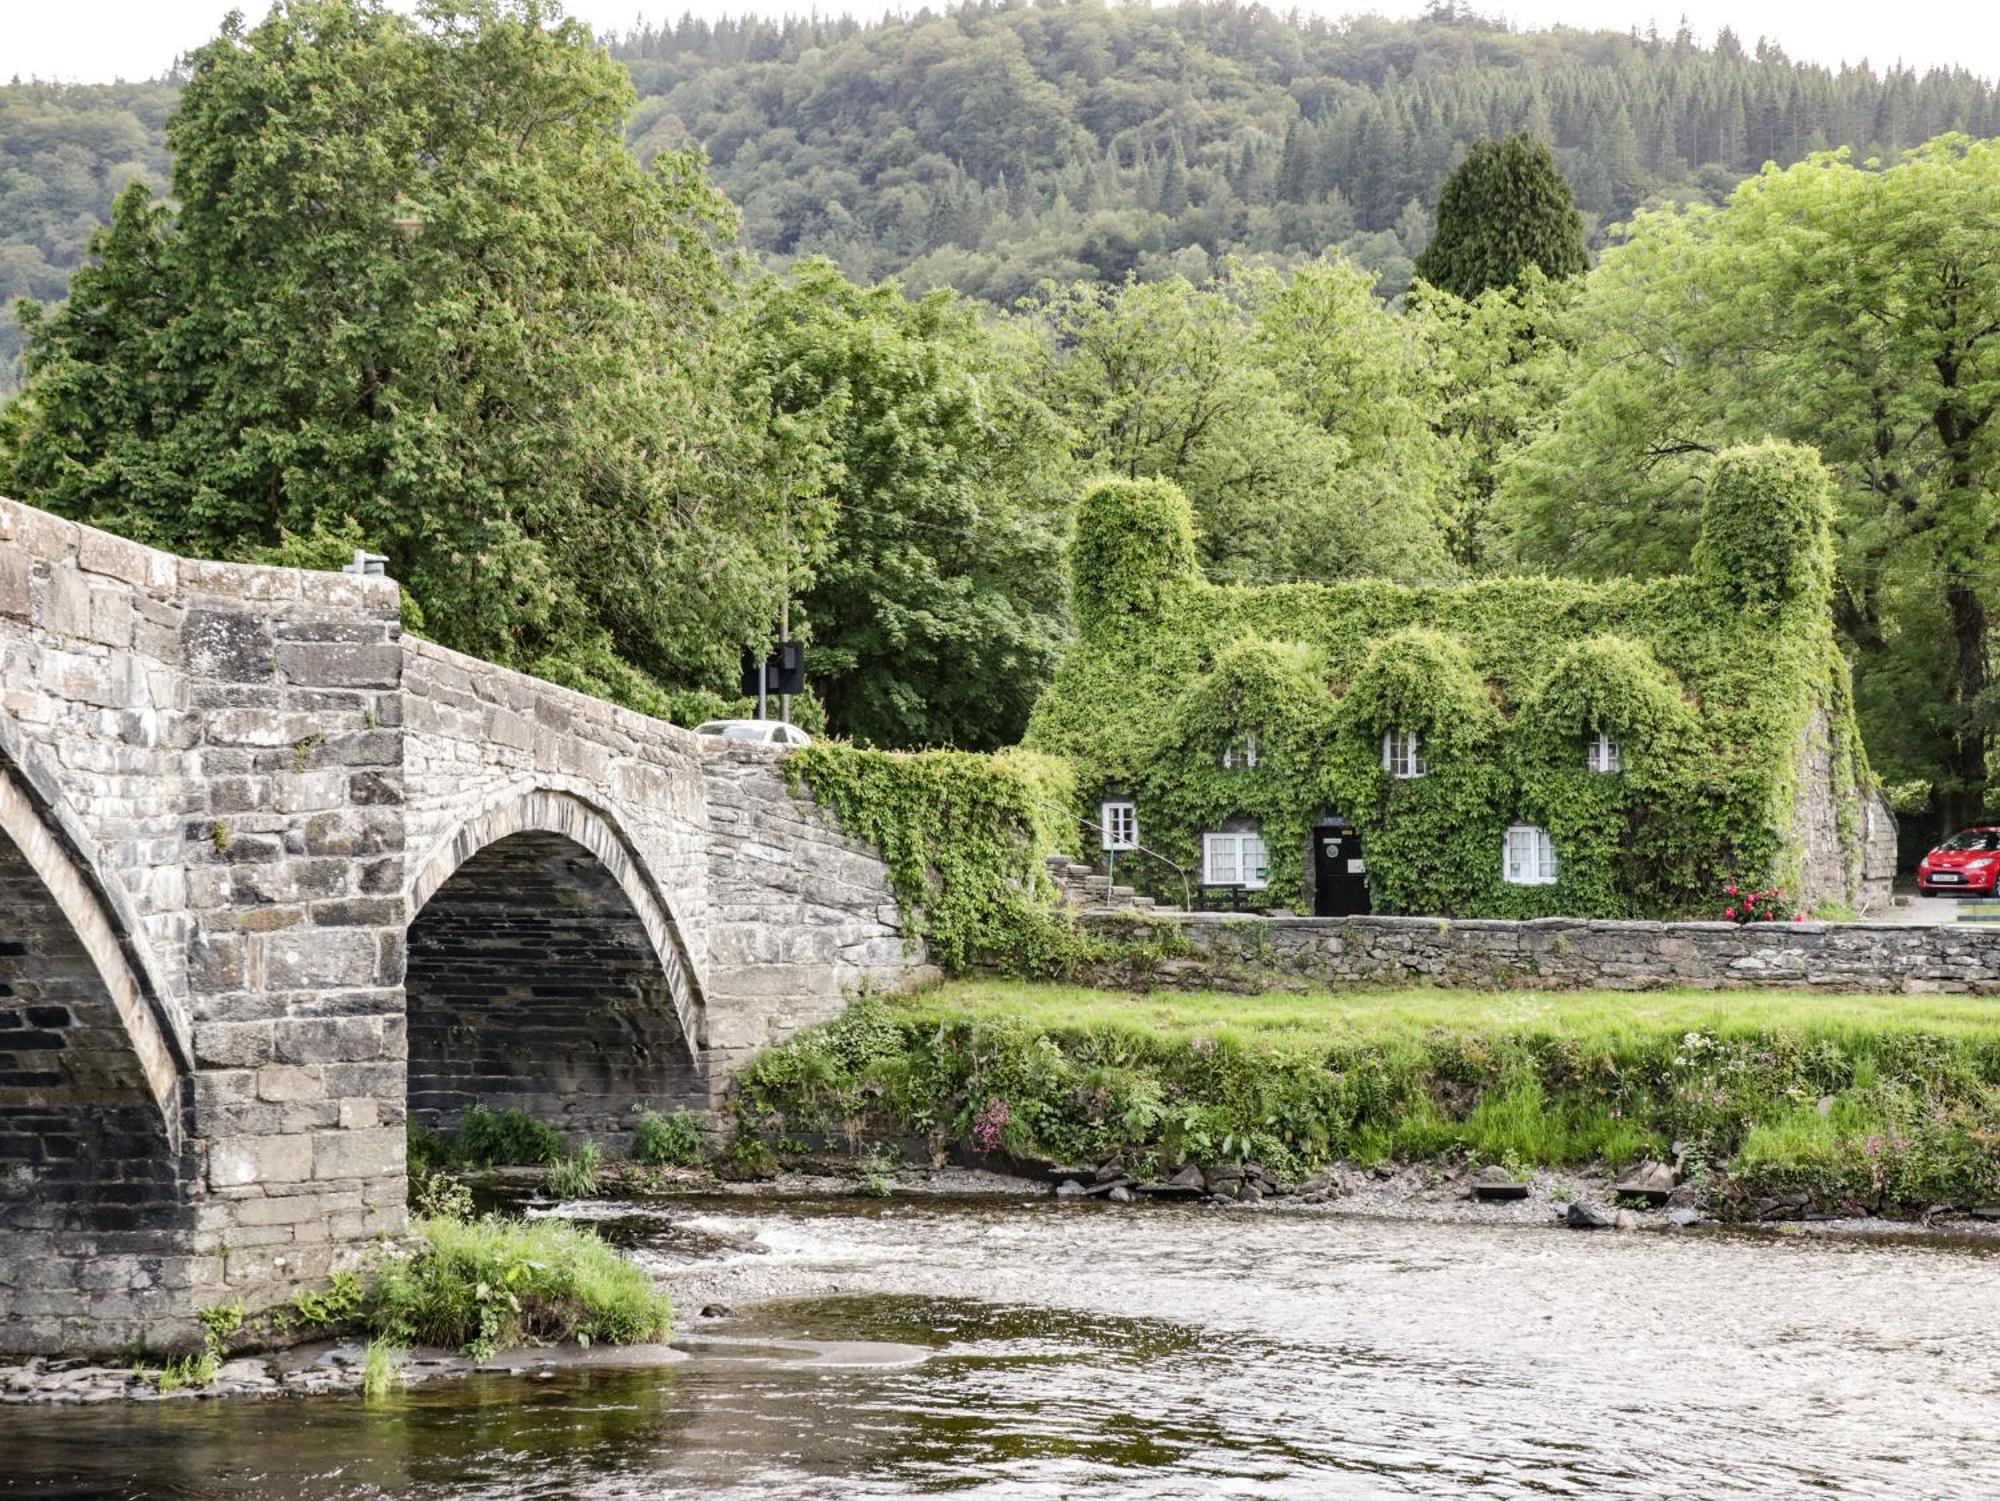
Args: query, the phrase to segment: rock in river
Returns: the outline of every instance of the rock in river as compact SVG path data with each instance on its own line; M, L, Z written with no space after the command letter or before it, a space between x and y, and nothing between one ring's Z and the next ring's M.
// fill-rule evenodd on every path
M1586 1200L1575 1200L1568 1205L1564 1221L1570 1228L1583 1229L1598 1229L1611 1228L1615 1222L1613 1216L1603 1208Z

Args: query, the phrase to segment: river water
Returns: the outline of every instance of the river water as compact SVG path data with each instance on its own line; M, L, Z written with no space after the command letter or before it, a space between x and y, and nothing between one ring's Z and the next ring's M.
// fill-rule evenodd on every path
M734 1317L682 1319L692 1357L671 1367L480 1376L390 1396L0 1411L0 1491L41 1496L303 1501L337 1498L981 1497L1728 1496L1995 1497L2000 1485L2000 1257L1973 1245L1686 1233L1628 1234L1091 1202L682 1200L609 1227L690 1299L727 1298ZM691 1233L741 1247L700 1253Z

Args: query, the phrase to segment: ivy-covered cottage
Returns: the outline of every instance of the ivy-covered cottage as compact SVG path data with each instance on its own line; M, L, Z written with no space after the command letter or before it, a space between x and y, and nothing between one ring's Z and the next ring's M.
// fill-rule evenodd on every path
M1859 911L1885 895L1896 841L1855 729L1847 667L1834 641L1828 605L1833 563L1827 474L1812 451L1771 443L1732 450L1714 460L1690 574L1600 583L1525 577L1419 587L1372 581L1268 586L1217 585L1200 577L1188 502L1164 481L1106 481L1083 498L1072 555L1078 639L1034 712L1027 743L1072 758L1092 821L1181 867L1213 895L1328 915L1367 911L1472 916L1721 916L1727 886L1782 889L1804 911ZM1134 854L1119 869L1178 894L1163 864Z

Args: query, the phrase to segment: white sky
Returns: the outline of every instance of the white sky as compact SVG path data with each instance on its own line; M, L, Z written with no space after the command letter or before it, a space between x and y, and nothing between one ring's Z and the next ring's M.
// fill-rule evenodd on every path
M1761 35L1772 36L1793 58L1835 65L1865 59L1881 68L1900 60L1918 67L1959 65L1985 77L2000 76L2000 5L1991 0L1906 0L1896 5L1850 0L1557 0L1491 0L1475 8L1504 15L1521 28L1558 24L1623 29L1653 23L1670 35L1683 14L1705 44L1724 23L1734 27L1747 48ZM0 80L17 75L91 82L152 77L176 56L208 39L232 6L229 0L0 0ZM762 4L727 0L571 0L566 8L598 28L626 28L636 15L779 13L816 8L786 0ZM1425 8L1421 0L1296 0L1302 10L1334 16L1369 10L1392 16L1414 14ZM873 17L887 8L878 0L861 0L852 10ZM832 15L851 8L839 0L821 0L817 8ZM261 15L264 0L237 0L247 15ZM1275 0L1274 9L1287 10L1294 0Z

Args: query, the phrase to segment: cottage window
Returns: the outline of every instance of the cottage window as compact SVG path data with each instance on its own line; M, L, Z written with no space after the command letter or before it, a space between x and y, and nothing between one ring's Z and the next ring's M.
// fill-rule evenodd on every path
M1427 774L1427 764L1423 755L1421 738L1417 732L1408 730L1391 730L1384 734L1382 744L1382 763L1384 771L1397 779L1415 779Z
M1552 842L1546 830L1533 826L1514 824L1506 832L1503 849L1503 878L1508 884L1525 885L1546 885L1555 883L1557 876L1557 862Z
M1253 832L1206 833L1203 838L1203 883L1212 886L1235 886L1247 889L1262 889L1267 885L1268 865L1266 850L1260 834Z
M1107 801L1101 804L1101 847L1108 851L1130 851L1138 848L1136 808L1132 801Z
M1588 748L1588 769L1594 773L1612 774L1622 772L1622 751L1619 742L1609 738L1604 733L1597 733Z
M1256 768L1259 757L1259 747L1256 735L1250 735L1230 743L1225 749L1222 756L1222 765L1225 770Z

